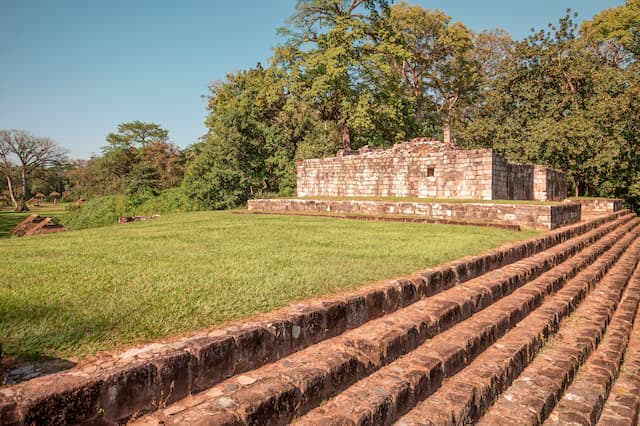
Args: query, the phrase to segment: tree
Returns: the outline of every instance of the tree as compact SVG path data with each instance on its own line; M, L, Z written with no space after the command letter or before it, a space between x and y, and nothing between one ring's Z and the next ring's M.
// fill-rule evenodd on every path
M157 124L142 122L137 120L119 124L117 133L108 133L106 140L108 144L102 148L103 157L94 161L91 165L99 168L99 174L102 178L102 186L106 189L106 193L118 193L129 191L128 184L130 180L128 176L135 172L138 176L141 170L139 163L145 161L155 165L142 167L149 172L148 167L154 167L158 168L152 175L158 179L165 178L164 184L168 184L169 180L173 186L179 183L175 181L173 174L181 174L181 169L171 167L177 166L175 156L179 155L178 148L169 143L168 130L164 129ZM163 186L155 182L154 187ZM135 187L140 187L136 182ZM165 170L160 170L161 166ZM134 179L139 182L138 178Z
M640 0L627 0L625 5L607 9L596 15L592 20L584 21L581 27L582 35L592 48L602 57L616 65L624 64L637 59L640 54Z
M140 149L138 156L139 161L151 165L156 171L158 181L156 186L160 189L167 189L173 187L179 186L184 175L183 160L180 149L171 143L158 141L148 144Z
M11 152L9 149L9 145L4 141L9 138L8 131L2 130L0 133L0 167L5 177L7 184L7 191L15 210L18 211L19 207L15 192L12 174L14 170L14 165L10 160Z
M485 79L487 87L483 94L484 104L472 128L467 129L469 139L477 141L484 139L485 143L506 154L509 159L529 163L545 164L565 170L576 195L587 196L622 197L633 206L640 207L640 160L636 153L640 151L639 128L640 112L637 107L640 96L638 67L635 62L612 60L600 49L594 49L591 38L581 37L571 16L568 12L556 25L551 25L548 31L538 31L508 50L492 78Z
M112 147L114 148L145 147L152 143L166 143L168 140L168 131L164 129L157 124L153 123L147 123L136 120L132 122L127 122L119 124L117 133L110 133L107 135L108 149Z
M289 27L280 31L288 37L288 43L276 49L276 62L287 72L292 94L313 111L317 121L336 123L344 150L351 150L355 136L364 134L371 135L379 127L390 128L389 121L402 130L404 116L399 112L405 105L400 97L388 97L395 92L387 90L388 76L384 73L385 57L380 49L380 34L385 24L385 17L388 13L388 5L386 0L298 0L296 12L289 20ZM359 145L369 138L363 137Z
M472 99L462 108L460 116L460 123L456 131L456 142L459 146L467 148L489 148L495 142L497 135L496 130L499 125L497 118L497 99L503 95L496 87L497 81L504 76L505 64L513 54L515 46L513 41L507 32L497 29L474 34L472 55L478 67L476 79L477 86L474 90Z
M473 56L473 33L461 23L457 22L452 23L450 17L440 11L424 9L420 6L410 6L405 3L399 3L391 8L391 26L401 37L401 46L405 51L395 58L395 65L408 91L409 96L415 97L415 117L424 129L426 116L434 110L438 113L435 116L442 129L444 142L448 143L452 142L451 131L455 120L459 118L459 110L472 102L478 87L479 65Z
M0 156L4 165L3 167L5 176L9 176L6 169L11 166L9 160L12 156L16 160L21 179L22 187L22 202L15 207L17 211L27 211L26 200L30 198L30 191L28 180L31 173L36 169L53 165L65 161L67 153L50 138L36 137L25 131L19 130L5 130L0 133Z
M255 68L226 76L228 81L215 83L211 86L208 107L210 112L205 121L209 131L197 147L197 153L187 168L183 184L184 191L205 208L228 208L244 202L259 193L290 192L294 184L294 160L297 143L301 139L302 125L295 109L287 105L290 98L286 91L287 83L279 71L272 67L265 69L259 64Z

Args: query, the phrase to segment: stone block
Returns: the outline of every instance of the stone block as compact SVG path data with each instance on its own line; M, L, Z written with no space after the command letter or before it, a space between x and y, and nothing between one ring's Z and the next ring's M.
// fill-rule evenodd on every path
M109 369L104 376L99 391L96 413L100 413L99 420L108 423L114 423L135 415L143 414L156 409L158 402L155 398L158 394L159 387L158 372L154 363L141 361L136 363L124 365L119 368Z
M195 392L203 390L224 379L231 376L235 373L235 341L232 335L225 335L217 337L206 337L190 340L188 349L196 361L193 373L194 378L192 386L192 390Z

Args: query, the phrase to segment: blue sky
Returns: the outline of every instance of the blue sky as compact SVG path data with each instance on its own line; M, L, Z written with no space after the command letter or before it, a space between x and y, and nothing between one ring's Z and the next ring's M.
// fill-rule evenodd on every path
M25 129L39 136L48 136L69 150L71 158L87 158L105 144L105 137L122 122L137 120L155 122L168 129L172 141L182 147L194 143L205 131L206 104L203 98L212 82L223 79L227 73L251 67L260 62L267 63L273 47L280 41L275 32L294 11L295 0L0 0L0 129L11 128ZM567 8L580 12L579 20L588 19L603 9L623 4L625 0L539 0L535 1L501 0L410 0L409 3L442 10L477 31L501 27L517 39L525 37L532 27L541 28L563 16Z

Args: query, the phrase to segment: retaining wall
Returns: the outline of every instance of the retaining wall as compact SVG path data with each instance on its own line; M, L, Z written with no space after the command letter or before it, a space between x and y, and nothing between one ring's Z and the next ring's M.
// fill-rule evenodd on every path
M580 199L571 202L581 204L582 208L582 212L583 216L592 216L605 214L618 211L622 209L622 199Z
M552 229L579 221L581 216L581 206L575 203L554 205L530 204L459 203L405 202L371 201L355 200L267 199L259 199L248 201L248 210L253 211L296 212L315 211L324 212L383 215L387 214L420 216L438 219L463 220L473 220L500 223L514 224L533 229Z

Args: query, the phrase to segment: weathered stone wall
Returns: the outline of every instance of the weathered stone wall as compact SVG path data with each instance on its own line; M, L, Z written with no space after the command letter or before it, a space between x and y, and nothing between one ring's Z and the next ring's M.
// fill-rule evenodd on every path
M586 217L595 216L609 213L616 212L622 209L622 199L580 199L572 202L581 204L583 216Z
M269 199L259 199L248 201L248 211L294 212L307 212L312 211L342 213L383 215L390 214L420 216L438 219L479 221L519 225L526 228L535 229L552 229L580 221L580 203L570 203L559 205L525 204L465 203L396 202L352 200Z
M533 199L538 200L564 200L567 196L567 186L566 173L561 171L544 166L534 166L533 191Z
M492 195L491 199L509 199L509 166L506 160L502 158L499 154L493 151L492 176Z
M508 196L504 199L517 200L534 200L534 166L512 163L508 163Z
M457 150L418 154L410 152L399 152L390 154L386 151L302 161L297 163L297 196L359 196L490 199L492 198L492 166L493 154L492 150Z
M388 150L364 148L356 152L341 152L337 157L299 161L297 165L297 195L301 197L318 196L361 197L403 197L476 199L557 200L566 197L566 179L564 173L544 167L509 163L491 149L471 150L458 150L437 141L418 139L408 143L398 144Z

